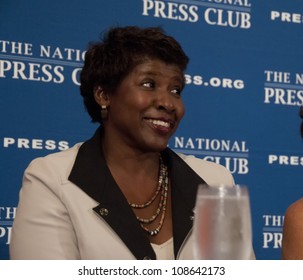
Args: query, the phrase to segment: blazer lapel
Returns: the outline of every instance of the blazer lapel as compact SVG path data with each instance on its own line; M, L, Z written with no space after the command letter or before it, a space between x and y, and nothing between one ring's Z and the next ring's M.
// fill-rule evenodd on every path
M165 150L166 157L168 160L169 171L171 183L172 201L173 230L174 242L174 252L176 257L184 241L188 235L191 230L193 225L194 213L193 211L195 206L197 189L199 184L205 184L205 181L191 169L189 165L184 162L181 158L170 149Z
M91 197L100 203L98 206L93 209L101 218L105 220L123 241L137 259L143 259L145 258L156 259L156 256L144 231L141 227L120 189L112 177L104 159L101 146L100 127L91 139L84 143L80 147L73 167L69 177L69 180L75 184Z

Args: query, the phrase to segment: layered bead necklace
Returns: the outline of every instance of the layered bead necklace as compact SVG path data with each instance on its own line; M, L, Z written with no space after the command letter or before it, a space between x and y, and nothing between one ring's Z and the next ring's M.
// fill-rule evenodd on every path
M165 217L168 195L168 171L167 167L163 162L161 155L160 157L160 161L159 176L158 185L156 190L152 197L146 202L142 204L128 203L134 209L142 209L146 208L153 203L160 193L160 198L158 206L155 213L149 218L144 218L137 216L136 217L140 223L142 227L148 234L148 235L153 236L157 235L160 231L163 225ZM146 227L146 225L151 224L160 214L161 212L161 217L157 227L151 230Z

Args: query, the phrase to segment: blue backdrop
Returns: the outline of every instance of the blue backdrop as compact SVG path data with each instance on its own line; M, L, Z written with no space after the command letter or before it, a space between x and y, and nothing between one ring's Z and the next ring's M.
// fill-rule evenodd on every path
M0 191L0 259L9 259L8 248L23 172L32 159L65 149L90 137L97 125L91 124L79 94L79 74L88 42L97 40L101 32L114 25L161 26L179 41L191 59L186 75L187 86L183 95L186 111L184 120L175 136L168 145L175 150L223 164L231 170L237 183L246 184L250 192L253 224L253 243L257 259L280 259L283 218L287 206L302 196L302 182L303 150L300 129L299 107L303 104L303 68L302 64L303 22L303 2L294 0L269 0L265 1L251 0L117 0L107 1L93 0L41 1L1 0L0 5L0 94L1 140Z

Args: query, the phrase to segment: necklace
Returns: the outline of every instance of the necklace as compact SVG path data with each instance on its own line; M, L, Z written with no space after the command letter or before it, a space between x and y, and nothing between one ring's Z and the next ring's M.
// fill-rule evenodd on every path
M158 207L157 210L157 212L160 207L160 211L159 209L160 212L162 207L162 214L159 222L157 227L154 229L150 230L142 224L141 223L141 227L151 236L154 236L158 234L160 231L163 225L165 217L166 211L166 207L168 195L168 178L167 176L164 182L164 186L163 197L164 198L161 197L160 202ZM163 202L162 204L161 204L161 200L163 199ZM163 205L161 207L160 204ZM139 221L138 217L137 218Z
M166 212L166 208L168 196L168 172L167 167L163 162L161 155L160 157L159 178L158 182L158 186L155 193L154 194L151 199L150 199L145 203L141 204L129 203L130 206L135 209L142 209L147 207L155 200L159 193L161 193L159 204L156 210L155 214L154 214L149 218L142 218L138 216L136 216L137 220L141 223L141 227L149 234L147 235L153 236L157 235L160 231L163 225L165 217ZM153 222L158 217L161 212L161 215L160 220L156 228L151 230L147 228L144 224L149 224Z
M163 171L165 167L165 164L164 166L162 158L160 155L160 166L159 175L158 186L155 193L153 193L155 194L151 197L152 198L145 203L141 204L129 203L129 204L132 208L139 209L146 208L148 206L155 200L159 193L163 184L163 175L164 177Z

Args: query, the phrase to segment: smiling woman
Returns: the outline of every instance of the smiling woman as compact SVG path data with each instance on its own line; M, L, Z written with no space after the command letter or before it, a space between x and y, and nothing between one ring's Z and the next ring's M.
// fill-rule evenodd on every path
M182 72L177 65L169 65L157 59L149 60L138 65L123 79L118 88L110 92L104 90L99 86L95 92L95 100L99 105L108 108L108 116L106 121L103 125L105 130L108 131L104 139L104 150L108 151L111 146L109 142L116 138L116 145L123 149L128 149L129 145L136 146L141 149L158 152L164 149L167 145L169 139L176 130L181 119L184 113L184 109L181 97L181 92L183 88L183 77Z
M193 259L191 228L192 228L197 187L201 183L234 185L233 177L225 167L193 157L175 153L167 147L168 141L176 130L184 114L184 108L181 95L185 83L183 74L188 62L188 58L177 41L159 28L120 27L110 29L101 42L90 45L86 53L84 66L81 75L81 94L92 121L101 124L94 136L86 142L78 144L67 150L34 160L25 172L19 203L13 227L10 249L11 259Z

